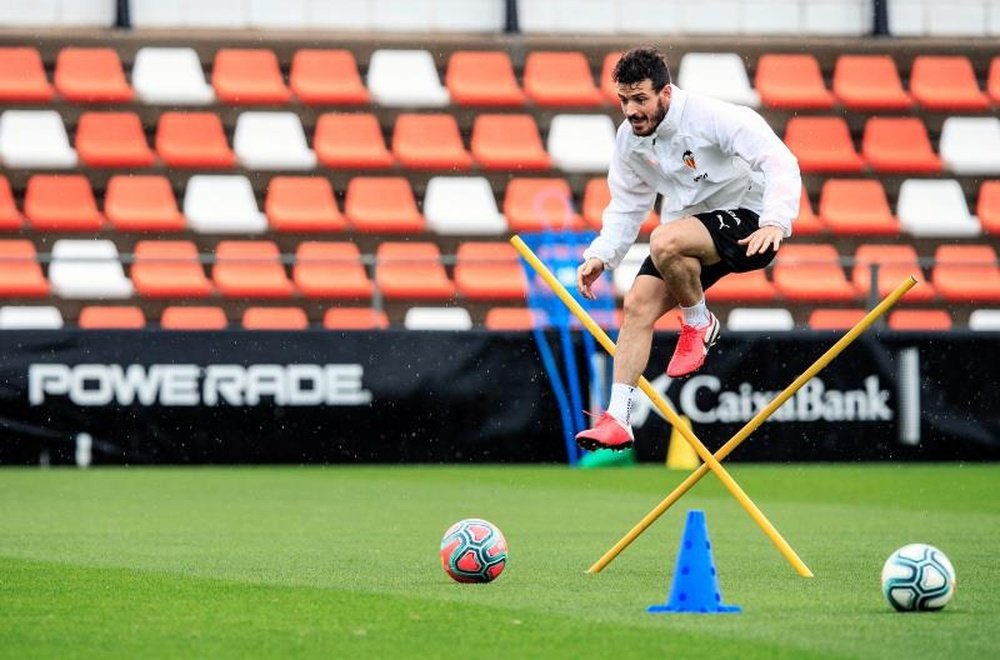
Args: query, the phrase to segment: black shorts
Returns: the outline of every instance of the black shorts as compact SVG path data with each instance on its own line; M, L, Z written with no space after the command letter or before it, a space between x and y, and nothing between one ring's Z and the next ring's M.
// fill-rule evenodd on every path
M707 289L728 273L751 271L764 268L774 259L776 253L773 249L748 257L746 253L746 246L740 245L738 241L748 236L759 228L759 216L753 211L743 208L735 208L708 212L695 215L709 231L721 260L715 264L702 266L700 278L703 290ZM648 256L641 266L638 274L663 278Z

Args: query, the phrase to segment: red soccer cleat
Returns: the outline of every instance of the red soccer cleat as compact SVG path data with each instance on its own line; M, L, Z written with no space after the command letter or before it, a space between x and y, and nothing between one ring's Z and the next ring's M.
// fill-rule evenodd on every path
M577 444L582 448L587 450L608 449L619 451L629 448L633 445L634 437L630 425L623 423L605 411L598 419L594 427L580 432L575 436Z
M673 378L685 376L696 371L703 365L708 349L716 343L720 334L720 324L715 315L710 313L710 321L705 327L697 328L682 324L681 333L673 355L666 372L668 376Z

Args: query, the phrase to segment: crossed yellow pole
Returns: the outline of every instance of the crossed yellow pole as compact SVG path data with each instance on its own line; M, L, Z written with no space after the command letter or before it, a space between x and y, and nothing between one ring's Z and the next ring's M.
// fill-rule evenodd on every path
M799 575L810 578L814 575L787 542L725 469L720 462L803 385L845 348L917 282L911 276L866 316L814 364L753 418L729 441L713 455L698 439L666 401L644 377L640 376L638 385L656 407L697 453L704 463L597 562L587 570L589 574L599 572L711 469L723 484L768 537ZM546 282L584 326L601 344L610 355L615 356L615 344L524 242L516 234L509 241L521 255Z

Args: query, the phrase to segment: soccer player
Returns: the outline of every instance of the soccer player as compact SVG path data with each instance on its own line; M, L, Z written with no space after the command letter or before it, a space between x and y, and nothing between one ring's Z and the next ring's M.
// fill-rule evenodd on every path
M706 306L704 291L727 274L764 268L772 261L782 240L790 236L793 219L797 216L802 184L796 158L755 110L686 92L671 84L669 71L662 54L653 48L639 47L624 53L611 73L625 118L619 127L608 174L611 200L603 215L601 233L585 251L577 273L577 286L583 297L594 299L593 284L603 271L618 266L635 239L659 192L663 196L661 223L650 235L650 251L624 300L624 317L617 343L610 404L593 427L576 435L577 443L585 449L625 449L634 443L629 414L638 394L635 386L649 359L654 324L658 318L679 304L683 315L681 332L666 374L679 378L699 370L720 332L719 321Z

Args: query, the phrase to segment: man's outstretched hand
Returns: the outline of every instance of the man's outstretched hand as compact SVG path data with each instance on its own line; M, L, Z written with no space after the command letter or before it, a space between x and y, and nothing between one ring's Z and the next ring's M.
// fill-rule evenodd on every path
M784 231L779 227L770 225L761 227L745 238L738 241L739 245L747 245L747 257L764 253L769 249L773 249L776 253L784 236Z
M596 296L592 289L592 285L600 276L604 270L604 264L599 258L591 257L578 267L577 276L577 287L579 292L588 300L595 300Z

